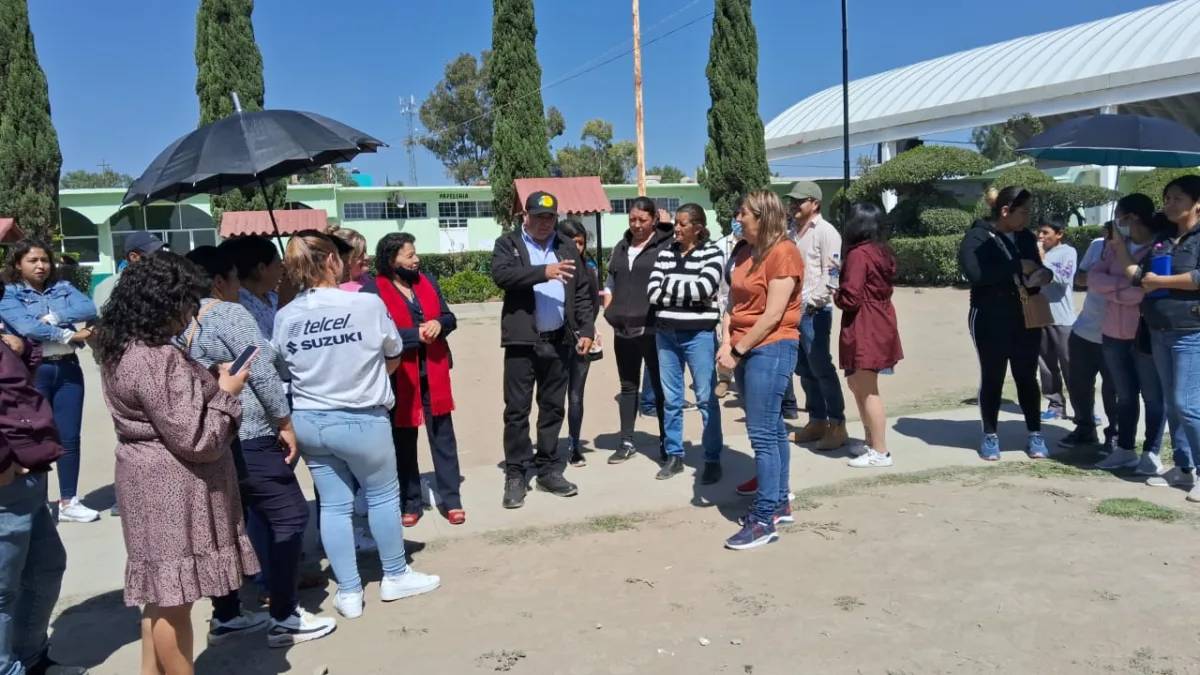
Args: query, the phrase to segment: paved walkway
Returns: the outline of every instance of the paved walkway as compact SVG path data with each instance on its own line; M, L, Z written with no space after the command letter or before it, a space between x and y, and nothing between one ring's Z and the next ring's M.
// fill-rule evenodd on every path
M420 523L406 532L408 539L427 543L500 530L553 525L599 516L670 510L692 505L698 508L718 508L726 518L735 518L747 504L733 495L734 486L755 473L748 437L728 434L723 479L718 485L700 487L694 474L700 460L700 448L688 449L689 470L668 481L655 480L656 462L645 454L618 466L606 465L607 451L588 453L588 467L568 469L568 477L580 486L580 495L566 500L535 491L529 494L525 508L507 511L500 506L503 473L495 464L464 469L463 498L469 521L461 526L451 526L435 511L429 511ZM896 463L891 469L854 469L846 466L847 453L821 453L793 445L792 466L792 490L799 490L881 471L908 472L955 465L979 465L974 450L980 430L974 407L910 416L892 420L889 440ZM119 520L105 513L102 520L92 524L64 524L59 528L69 553L69 563L60 603L60 610L123 586L124 554ZM1004 461L1025 460L1022 449L1025 433L1018 415L1002 412L1001 434L1005 449ZM93 506L106 506L111 501L111 487L93 492ZM1047 442L1052 445L1066 430L1061 426L1046 426ZM307 471L301 471L304 488L311 499L311 487ZM862 438L862 425L851 423L852 436ZM92 457L90 476L97 476L99 458ZM656 442L641 449L657 454Z

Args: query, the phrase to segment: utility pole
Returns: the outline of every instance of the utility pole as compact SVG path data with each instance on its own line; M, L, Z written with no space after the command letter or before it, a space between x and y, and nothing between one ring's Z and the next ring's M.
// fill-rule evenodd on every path
M645 149L642 84L642 67L640 33L640 21L639 0L632 0L634 73L635 101L636 150L638 195L646 196Z
M405 143L409 168L409 175L408 179L411 186L419 185L415 152L417 142L415 137L416 131L415 118L418 108L414 98L411 94L406 102L403 96L400 97L400 106L401 114L407 118L407 137Z
M105 173L109 171L110 165L103 158L97 167L101 168L101 173Z
M849 194L851 179L849 101L849 56L848 33L848 13L847 0L841 0L842 37L842 75L843 131L843 160L844 164L843 195ZM848 222L850 205L849 200L843 199L843 223Z

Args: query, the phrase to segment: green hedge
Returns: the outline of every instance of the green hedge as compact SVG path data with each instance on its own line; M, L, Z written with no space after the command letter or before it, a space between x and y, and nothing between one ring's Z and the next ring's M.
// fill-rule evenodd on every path
M1154 201L1156 208L1162 208L1163 192L1167 184L1179 177L1195 174L1200 174L1200 168L1157 168L1141 175L1132 187L1130 193L1141 193L1147 195Z
M467 270L441 279L440 286L447 302L451 304L472 303L481 303L501 299L503 293L495 284L488 273L471 270Z

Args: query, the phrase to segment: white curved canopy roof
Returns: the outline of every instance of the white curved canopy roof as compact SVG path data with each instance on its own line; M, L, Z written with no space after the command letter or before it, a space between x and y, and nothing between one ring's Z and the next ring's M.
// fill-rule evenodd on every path
M957 53L850 82L850 110L851 146L859 146L941 133L1005 121L1015 115L1029 113L1052 123L1079 113L1091 113L1106 105L1120 105L1120 112L1167 117L1200 130L1200 20L1200 0L1179 0L1118 16ZM769 160L826 152L842 147L842 92L840 84L818 93L790 107L766 125L766 144Z

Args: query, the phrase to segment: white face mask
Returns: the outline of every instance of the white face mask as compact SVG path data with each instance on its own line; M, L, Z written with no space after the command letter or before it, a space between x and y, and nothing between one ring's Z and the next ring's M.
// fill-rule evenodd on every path
M1128 237L1130 232L1130 226L1123 224L1117 224L1117 229L1123 237Z

